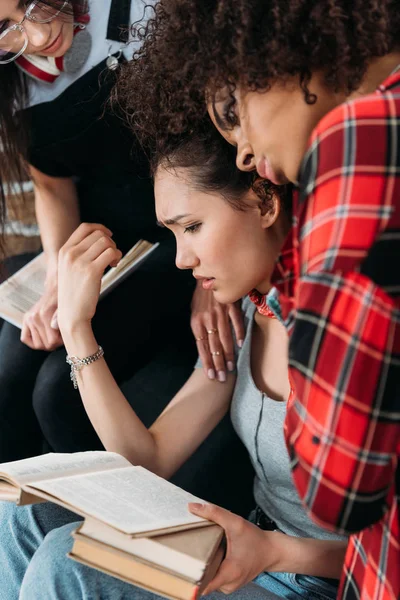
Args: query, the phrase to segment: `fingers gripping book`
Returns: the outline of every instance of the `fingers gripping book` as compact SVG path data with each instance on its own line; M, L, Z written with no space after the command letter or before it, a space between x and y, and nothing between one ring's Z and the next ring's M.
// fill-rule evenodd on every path
M44 292L46 272L46 262L44 253L41 253L16 273L0 285L0 317L21 329L24 316L39 300ZM102 298L134 271L146 260L159 244L153 244L144 240L139 240L125 255L116 267L109 269L102 278L100 298Z
M169 598L183 600L191 600L197 597L218 569L223 557L223 530L218 526L190 513L187 506L188 502L201 500L142 467L132 465L119 454L98 451L69 454L50 454L0 465L0 500L14 502L20 505L51 501L81 516L84 520L73 534L74 542L70 557L82 563Z

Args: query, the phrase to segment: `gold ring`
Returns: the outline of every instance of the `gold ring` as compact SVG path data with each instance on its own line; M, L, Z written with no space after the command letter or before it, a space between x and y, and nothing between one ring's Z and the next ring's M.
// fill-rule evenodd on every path
M221 355L221 352L217 351L213 351L212 353L211 351L212 356L217 356Z
M195 337L196 341L201 341L205 339L204 337L196 337L196 339Z
M207 332L210 336L210 334L214 334L218 332L218 329L213 328L214 329L212 329L207 330Z

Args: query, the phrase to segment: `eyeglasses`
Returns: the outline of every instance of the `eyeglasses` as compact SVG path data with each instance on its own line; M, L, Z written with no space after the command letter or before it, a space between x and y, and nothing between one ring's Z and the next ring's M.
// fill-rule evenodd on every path
M29 4L24 16L20 22L8 27L2 33L0 28L0 64L7 64L14 61L25 52L29 42L28 36L23 25L24 21L27 20L33 23L43 24L47 24L54 20L64 9L70 0L60 0L54 3L55 6L51 6L39 0L35 0Z

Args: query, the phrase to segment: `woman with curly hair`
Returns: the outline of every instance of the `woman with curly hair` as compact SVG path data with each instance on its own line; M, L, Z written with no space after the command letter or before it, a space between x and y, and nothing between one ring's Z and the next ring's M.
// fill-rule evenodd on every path
M128 404L111 375L103 358L77 373L82 401L95 428L107 449L121 454L134 464L139 464L167 479L193 453L216 425L228 412L238 434L248 450L254 469L254 509L249 521L215 505L190 506L194 513L217 521L226 531L228 543L226 557L217 574L204 591L211 600L223 597L218 588L238 599L259 600L280 597L292 599L335 600L347 539L325 531L309 520L291 481L289 459L284 447L283 423L290 390L287 366L287 334L280 320L279 305L271 289L268 314L260 315L248 297L243 300L246 328L243 346L237 350L237 373L230 373L224 386L208 378L198 361L194 372L163 413L148 430ZM234 152L209 123L207 135L174 142L156 161L155 184L158 220L174 232L177 243L176 266L190 271L221 303L230 303L243 297L255 285L267 292L279 245L290 226L291 192L254 181L252 174L238 171L233 160ZM75 515L49 503L28 507L0 504L0 600L41 600L79 598L155 600L157 596L65 558L72 544L71 532L77 525ZM91 353L97 345L90 323L98 301L98 286L103 268L118 253L102 226L85 224L75 232L60 253L59 284L61 292L72 288L76 293L60 296L59 323L69 353ZM236 490L239 495L245 482L238 471L235 475ZM93 231L103 235L103 246L98 250ZM264 255L269 255L269 262L261 260Z
M296 186L293 207L293 226L281 250L278 278L272 281L279 288L285 323L290 334L290 372L295 385L296 401L287 409L286 438L296 486L309 511L319 523L340 532L355 533L350 539L339 595L348 598L396 598L400 597L399 451L400 425L400 277L395 265L400 251L400 10L395 0L334 0L161 0L144 32L138 32L145 42L135 61L124 73L117 91L133 121L141 126L143 141L191 129L208 112L219 132L237 148L237 166L243 170L254 170L277 185L290 181ZM266 307L263 292L252 294L260 312Z

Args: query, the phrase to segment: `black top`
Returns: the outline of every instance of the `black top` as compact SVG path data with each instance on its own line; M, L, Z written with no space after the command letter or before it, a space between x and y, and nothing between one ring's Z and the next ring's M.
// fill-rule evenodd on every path
M147 161L134 137L116 110L108 104L111 89L115 82L115 74L107 69L104 61L75 82L54 100L36 105L27 109L31 140L29 160L32 165L45 174L56 177L76 177L80 202L82 220L103 223L111 229L122 250L126 250L140 237L154 242L165 237L166 232L156 225L152 182L149 174Z

